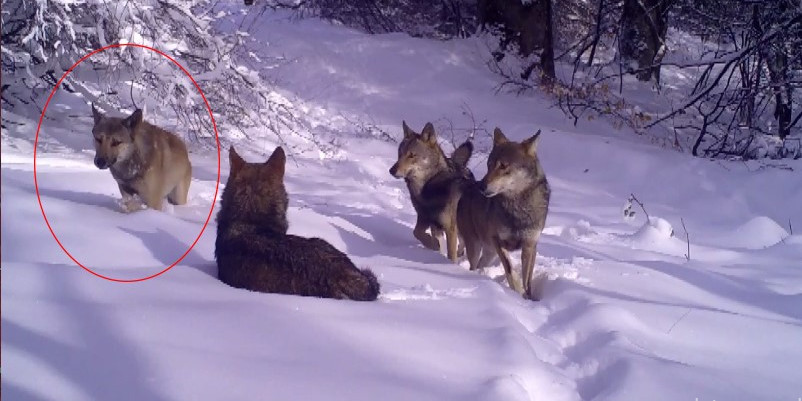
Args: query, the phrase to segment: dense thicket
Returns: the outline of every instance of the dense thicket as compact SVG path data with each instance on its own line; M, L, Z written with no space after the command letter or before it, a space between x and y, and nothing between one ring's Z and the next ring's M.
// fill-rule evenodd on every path
M685 1L680 1L675 12L678 27L701 37L714 46L698 64L702 71L689 101L674 113L691 109L702 118L702 122L692 127L699 131L692 153L701 155L732 154L743 155L749 151L754 135L726 135L733 129L747 129L750 134L760 133L776 136L782 141L788 140L793 131L798 135L802 106L800 91L802 84L802 2L783 0L755 2L724 0ZM780 149L779 157L788 156L786 147ZM794 138L798 149L799 135Z
M313 10L314 14L374 33L398 31L443 39L486 31L498 36L497 47L492 50L492 69L504 76L503 86L511 85L518 90L544 88L556 96L561 107L573 121L599 114L610 116L617 124L626 125L639 132L651 132L671 138L674 146L683 147L679 137L691 138L689 149L696 155L710 157L802 157L799 141L802 110L802 3L798 0L767 0L758 2L746 0L454 0L441 2L360 0L348 2L333 0L308 0L294 4L296 8ZM695 77L695 84L682 95L687 99L668 110L648 112L626 100L626 76L631 75L644 82L650 82L654 92L667 90L660 76L666 67L684 70L683 75ZM666 43L671 28L699 40L698 58L691 61L681 59L681 54ZM520 58L515 71L498 63L508 55ZM555 62L569 67L569 74L561 76L555 72Z
M474 33L478 23L476 0L441 0L437 1L425 0L305 0L287 7L301 10L302 15L311 15L338 22L350 26L359 28L369 33L405 32L413 36L445 39L456 37L465 37Z

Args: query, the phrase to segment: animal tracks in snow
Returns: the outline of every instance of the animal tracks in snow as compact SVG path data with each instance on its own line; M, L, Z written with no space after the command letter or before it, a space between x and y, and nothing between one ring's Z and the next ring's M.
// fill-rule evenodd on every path
M562 369L566 375L575 381L577 392L583 400L592 400L615 386L616 381L622 379L628 369L625 361L607 350L619 348L632 348L635 344L620 331L607 331L590 329L600 321L623 323L625 327L630 323L640 326L636 318L624 310L607 304L597 304L584 300L576 300L548 314L546 321L535 331L538 335L549 340L561 351L562 358L554 364Z
M441 290L437 290L427 283L423 285L415 286L410 288L393 290L380 294L379 299L390 302L400 301L429 300L441 300L451 298L473 298L477 287L452 288Z

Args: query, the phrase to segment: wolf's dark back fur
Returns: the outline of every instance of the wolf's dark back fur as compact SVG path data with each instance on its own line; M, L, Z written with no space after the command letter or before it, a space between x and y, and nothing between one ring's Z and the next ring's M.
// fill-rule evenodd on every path
M465 142L456 149L451 158L443 156L446 167L434 175L418 188L412 183L407 180L407 185L410 192L410 196L413 206L418 214L426 219L428 223L443 230L440 220L443 211L453 199L453 193L462 191L476 179L466 164L472 153L473 147L472 142Z
M245 163L231 147L230 151L231 173L221 199L221 209L217 216L218 226L215 254L218 266L218 276L221 281L234 287L263 292L366 301L376 300L380 287L374 274L368 269L359 270L347 256L320 238L305 238L286 234L288 227L286 216L288 198L283 182L285 158L283 150L279 147L265 164Z
M544 176L544 179L531 184L519 197L500 195L490 198L483 195L478 182L471 183L466 189L463 195L463 202L459 203L458 212L463 217L462 221L475 221L475 224L460 225L459 230L463 232L472 231L475 236L482 235L476 229L484 224L478 224L479 220L487 220L488 216L492 216L498 225L506 228L510 234L509 238L500 241L506 250L516 250L521 248L522 237L517 234L533 230L541 233L545 225L550 199L550 187Z

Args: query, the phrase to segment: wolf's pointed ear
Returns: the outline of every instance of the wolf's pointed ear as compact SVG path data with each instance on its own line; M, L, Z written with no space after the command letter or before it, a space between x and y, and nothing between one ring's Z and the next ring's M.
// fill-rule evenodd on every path
M230 171L230 175L233 175L241 169L246 163L240 156L236 151L233 145L231 145L229 151Z
M95 107L93 103L91 104L93 117L94 119L94 123L96 124L103 118L103 114Z
M508 142L507 138L500 129L500 128L496 127L494 131L494 145L497 145L502 144Z
M541 135L541 130L538 130L533 136L526 140L521 143L524 150L527 154L531 156L535 156L540 139Z
M452 154L451 159L458 165L462 167L466 166L469 160L472 155L473 149L473 144L468 140L462 144L454 150Z
M132 130L143 121L143 113L141 109L137 109L128 117L122 120L122 124L128 128Z
M431 122L427 122L421 133L422 140L431 144L436 144L437 140L434 128Z
M283 148L279 146L274 151L267 161L265 162L265 166L269 173L278 175L279 177L283 178L285 172L286 156Z
M404 136L405 139L413 136L417 134L412 130L409 127L404 120L403 122L402 120L402 125Z

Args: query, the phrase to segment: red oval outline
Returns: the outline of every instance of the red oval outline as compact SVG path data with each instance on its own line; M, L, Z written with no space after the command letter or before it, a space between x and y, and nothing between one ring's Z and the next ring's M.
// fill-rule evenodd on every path
M51 233L58 244L68 257L80 267L98 277L114 282L129 283L145 281L158 276L168 271L183 260L194 247L202 236L211 218L215 205L220 183L221 161L221 147L217 127L210 104L199 86L190 73L174 59L160 50L145 45L133 43L119 43L106 46L91 52L80 59L63 74L52 91L44 106L37 128L34 146L34 180L37 198L44 219ZM117 279L100 274L86 267L71 255L60 241L52 228L44 210L39 192L36 168L36 159L39 135L44 116L50 101L60 87L64 79L81 63L93 55L112 48L124 47L125 46L138 47L153 51L168 59L178 67L192 82L205 102L213 126L217 148L217 180L215 192L207 218L200 232L190 247L172 264L159 272L146 277L135 279Z

